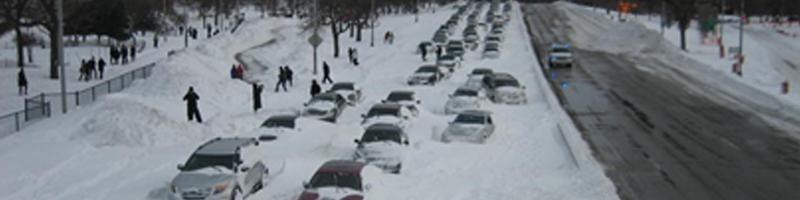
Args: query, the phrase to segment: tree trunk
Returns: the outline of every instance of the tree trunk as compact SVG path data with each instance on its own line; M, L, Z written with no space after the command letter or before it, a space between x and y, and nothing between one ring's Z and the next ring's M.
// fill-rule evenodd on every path
M681 29L680 32L680 44L681 48L683 51L687 51L686 40L686 35L685 37L686 31L686 29Z
M353 26L353 22L349 22L349 27L351 27L350 29L349 36L351 38L353 38L355 35L355 31L352 27Z
M362 35L363 23L359 23L357 27L358 31L357 29L356 41L358 42L361 42L362 40Z
M338 58L339 56L339 37L338 39L339 32L336 25L338 23L334 21L335 22L331 22L331 31L333 38L334 58Z
M24 57L24 46L23 41L24 43L24 37L22 34L21 27L17 25L13 27L17 38L16 44L17 42L17 64L19 68L25 67L24 66L24 62L25 64Z
M50 78L53 79L57 79L59 78L58 57L59 55L57 39L57 35L54 30L56 29L54 27L50 32Z

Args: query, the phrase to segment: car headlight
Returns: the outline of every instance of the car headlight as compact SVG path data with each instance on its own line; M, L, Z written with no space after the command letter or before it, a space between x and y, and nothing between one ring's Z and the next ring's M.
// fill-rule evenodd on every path
M214 186L213 187L213 193L216 194L220 193L224 191L228 188L229 184L229 182L225 182L223 183L218 184Z

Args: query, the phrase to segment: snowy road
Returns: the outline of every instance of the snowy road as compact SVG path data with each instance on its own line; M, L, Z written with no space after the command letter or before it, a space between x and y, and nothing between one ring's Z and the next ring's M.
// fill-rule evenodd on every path
M659 72L675 68L674 60L657 59L663 54L673 54L673 52L658 49L660 43L647 41L652 35L642 34L631 37L611 34L607 29L621 29L632 33L631 26L617 25L584 9L555 4L526 5L526 14L536 41L541 47L556 42L570 42L575 43L577 64L573 69L556 69L551 71L555 83L566 83L559 91L565 99L565 105L595 151L595 156L607 166L607 174L615 183L622 199L799 199L800 193L796 188L800 181L800 144L788 135L792 131L777 128L761 119L754 110L735 104L725 104L708 90L686 83L700 83L690 76ZM602 46L610 41L642 46L630 52L616 50L625 48L624 44ZM609 40L578 44L587 35L598 35Z

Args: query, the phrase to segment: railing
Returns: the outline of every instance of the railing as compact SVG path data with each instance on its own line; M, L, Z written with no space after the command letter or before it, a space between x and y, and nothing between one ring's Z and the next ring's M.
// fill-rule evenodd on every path
M23 110L0 116L0 139L19 131L30 124L50 117L53 110L58 111L62 110L61 97L61 93L44 93L30 98L25 99ZM152 63L105 81L86 89L67 93L67 110L73 110L83 105L87 105L96 101L101 97L113 93L117 93L130 86L136 79L144 79L150 76L155 63Z

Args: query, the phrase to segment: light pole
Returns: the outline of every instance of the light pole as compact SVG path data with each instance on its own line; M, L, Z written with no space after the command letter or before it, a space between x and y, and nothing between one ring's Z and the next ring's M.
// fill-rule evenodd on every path
M740 56L741 56L745 55L743 53L744 48L743 47L743 33L744 21L747 17L744 8L745 10L745 0L739 0L741 1L740 6L740 14L741 16L740 21L740 25L739 30L740 28L739 41L739 52Z
M55 4L56 8L56 23L57 29L56 27L57 36L56 38L57 42L58 64L57 64L60 69L60 77L62 108L62 113L67 113L67 108L66 85L66 78L64 62L64 56L63 33L64 25L63 20L64 16L63 15L63 0L56 0Z
M375 3L374 1L376 0L371 0L371 7L369 17L371 21L371 33L370 46L373 47L374 47L374 35L375 21L374 17L375 13Z

